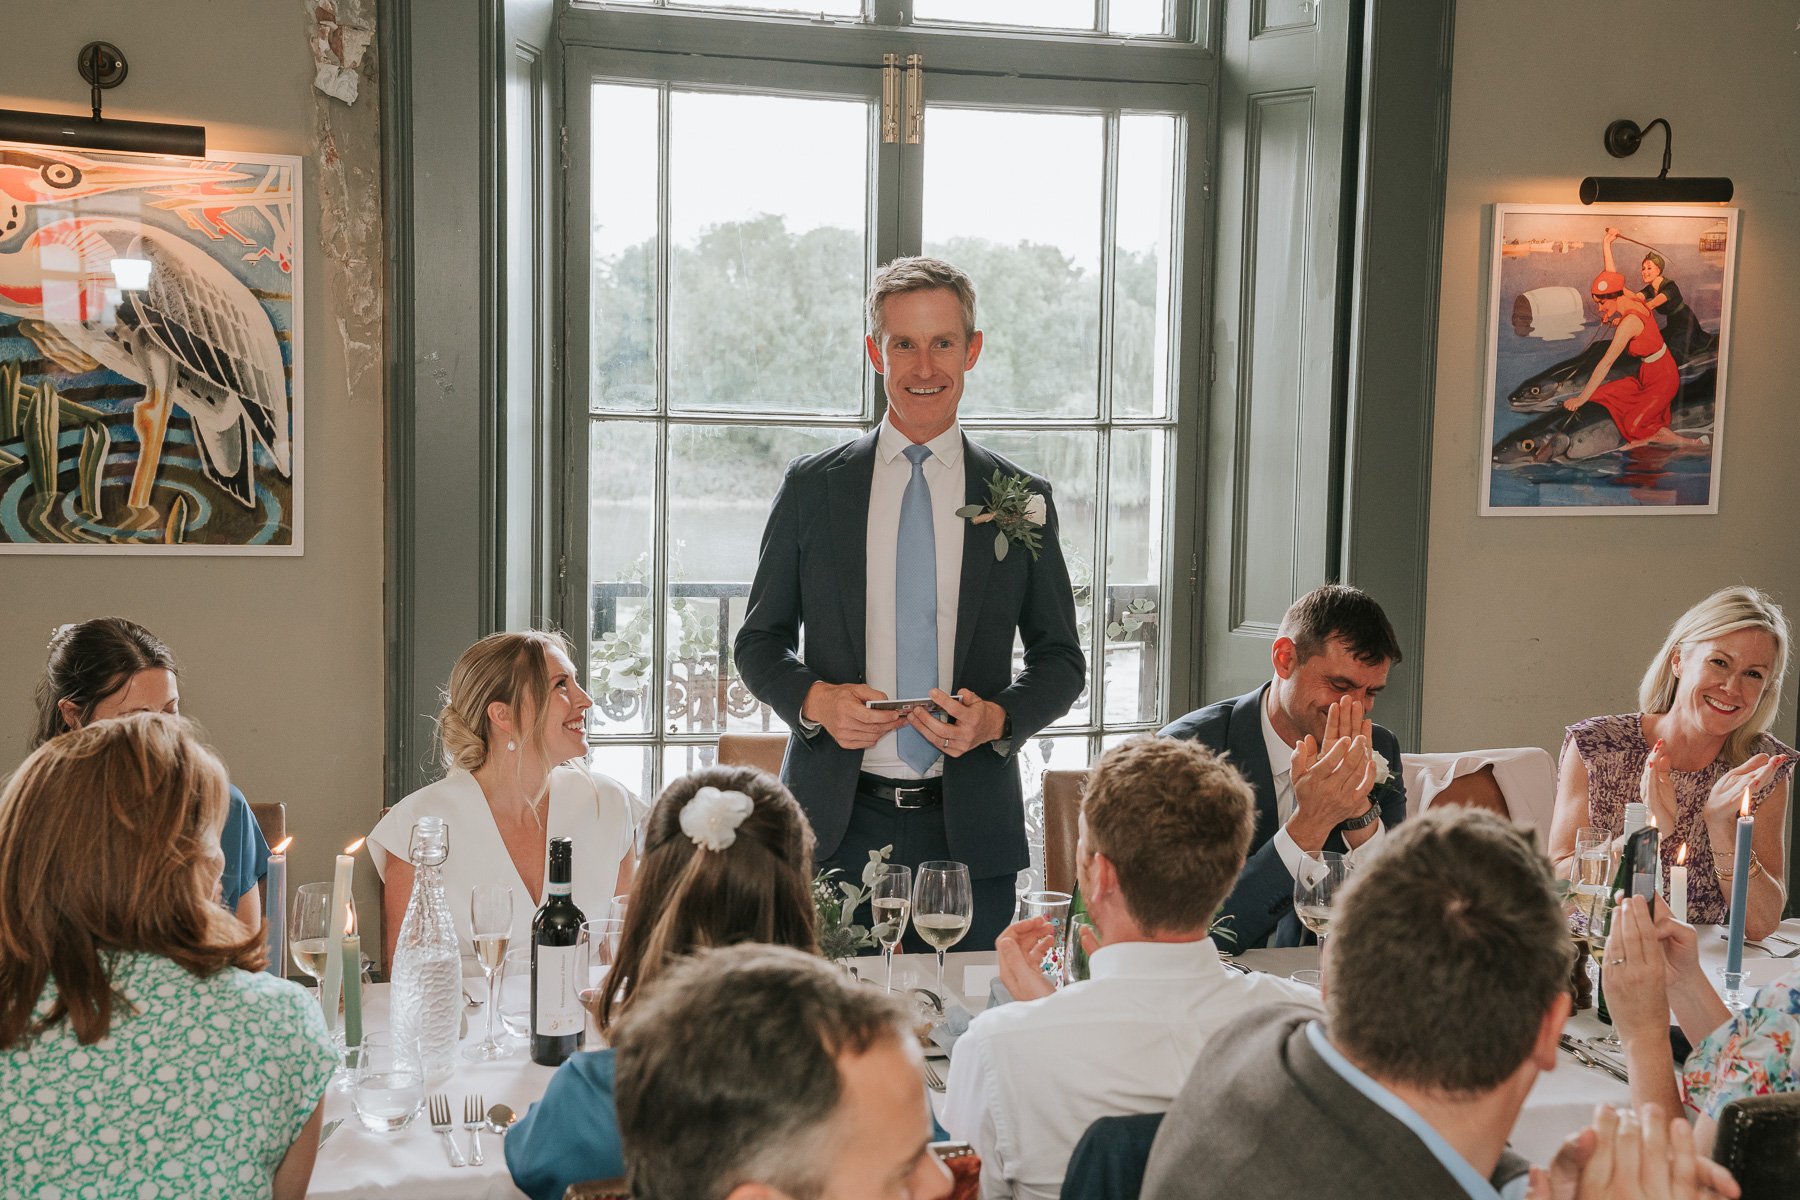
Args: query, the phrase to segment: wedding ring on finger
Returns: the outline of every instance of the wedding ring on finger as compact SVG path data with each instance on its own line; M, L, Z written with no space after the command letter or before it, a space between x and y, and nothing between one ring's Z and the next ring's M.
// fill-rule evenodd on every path
M1602 966L1615 966L1624 965L1627 960L1623 958L1605 959Z

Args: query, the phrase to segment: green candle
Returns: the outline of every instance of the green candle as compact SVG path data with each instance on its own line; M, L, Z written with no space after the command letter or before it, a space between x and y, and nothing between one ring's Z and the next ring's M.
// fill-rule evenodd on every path
M361 992L361 958L360 935L350 931L342 941L342 968L344 1013L343 1028L346 1047L359 1047L362 1036Z

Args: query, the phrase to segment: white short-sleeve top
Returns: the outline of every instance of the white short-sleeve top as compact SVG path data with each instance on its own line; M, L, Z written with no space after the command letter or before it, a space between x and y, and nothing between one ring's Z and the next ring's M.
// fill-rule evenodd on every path
M513 948L528 946L532 920L543 897L529 892L505 846L482 789L471 773L455 767L442 779L406 796L383 815L368 837L370 856L384 882L390 854L406 862L412 827L423 816L438 816L447 821L450 851L443 867L443 880L466 966L472 961L469 898L474 885L503 884L513 887ZM635 839L632 797L620 783L574 762L552 770L546 812L546 860L549 837L569 837L573 844L572 898L588 920L605 917L616 890L618 866Z

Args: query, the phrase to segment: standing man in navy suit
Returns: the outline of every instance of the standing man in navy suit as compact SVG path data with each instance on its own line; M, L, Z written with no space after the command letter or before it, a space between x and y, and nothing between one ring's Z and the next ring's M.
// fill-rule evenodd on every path
M858 881L869 851L892 844L897 865L945 858L968 864L976 903L964 948L987 949L1013 916L1015 874L1029 863L1016 750L1068 710L1084 686L1085 668L1049 484L966 438L956 420L965 377L981 353L973 286L964 272L938 259L904 257L878 270L868 299L866 353L882 379L888 411L874 432L790 464L767 523L745 622L733 643L739 671L752 693L775 710L792 730L781 774L814 825L818 862ZM977 524L958 510L988 506L995 473L1026 488L1010 538L992 518ZM934 704L902 713L868 708L871 701L928 699ZM1023 642L1023 670L1013 672L1014 634Z
M1401 653L1393 628L1375 599L1357 588L1336 584L1319 587L1293 603L1285 614L1271 650L1274 679L1253 692L1191 712L1162 728L1161 735L1197 740L1217 752L1225 752L1251 783L1257 798L1257 824L1250 855L1223 909L1240 951L1263 946L1274 933L1276 946L1299 945L1301 927L1292 911L1293 883L1304 858L1332 850L1359 859L1376 849L1383 829L1401 822L1407 809L1397 737L1366 719Z

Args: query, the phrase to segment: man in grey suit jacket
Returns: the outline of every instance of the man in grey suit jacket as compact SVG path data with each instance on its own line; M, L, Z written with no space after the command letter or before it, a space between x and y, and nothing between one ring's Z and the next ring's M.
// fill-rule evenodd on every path
M1273 681L1250 693L1191 712L1162 728L1161 735L1195 740L1227 756L1249 780L1257 796L1257 826L1248 861L1222 911L1239 951L1260 947L1271 939L1280 947L1300 944L1301 930L1293 911L1294 876L1302 855L1334 850L1357 859L1376 850L1382 831L1404 819L1406 808L1399 743L1392 733L1366 719L1401 652L1394 631L1376 600L1357 588L1326 584L1295 601L1284 616L1271 651Z
M870 851L892 844L896 864L946 858L967 864L974 886L974 918L962 946L987 950L1012 916L1014 875L1029 863L1016 749L1068 710L1084 686L1085 668L1049 484L965 437L956 421L964 377L981 353L972 286L964 273L939 259L898 259L878 271L869 297L867 355L883 379L888 411L879 428L851 442L790 463L767 524L745 621L733 644L738 667L751 692L774 709L792 729L781 773L812 821L820 864L857 881ZM1021 520L971 522L963 511L987 507L995 477L1023 487ZM871 701L930 700L906 712L869 708ZM1023 642L1023 670L1013 671L1014 634Z
M1434 809L1395 833L1380 857L1359 870L1334 919L1324 963L1325 1022L1300 1009L1277 1007L1247 1015L1214 1037L1204 1069L1193 1073L1157 1131L1142 1192L1146 1200L1236 1200L1240 1197L1328 1195L1342 1200L1467 1200L1480 1196L1524 1197L1528 1164L1505 1149L1510 1131L1540 1072L1555 1068L1569 1003L1570 941L1550 869L1532 834L1478 809ZM1551 1169L1568 1187L1557 1195L1578 1195L1572 1178L1589 1154L1610 1153L1604 1120L1595 1135L1572 1139ZM1702 1167L1702 1182L1719 1180L1719 1172ZM1289 1131L1276 1144L1269 1131Z

